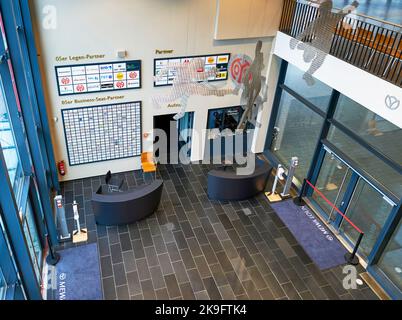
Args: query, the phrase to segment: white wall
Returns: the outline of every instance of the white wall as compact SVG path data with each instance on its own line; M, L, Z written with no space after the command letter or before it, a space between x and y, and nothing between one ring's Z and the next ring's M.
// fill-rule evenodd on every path
M153 58L230 52L231 54L244 53L253 57L257 39L214 41L214 33L216 9L216 0L68 0L32 0L31 3L36 29L39 54L43 75L48 111L56 160L68 160L61 117L62 101L68 99L83 99L98 96L106 96L125 95L123 99L114 102L142 101L143 132L151 132L153 125L153 116L159 114L177 113L178 109L170 108L155 109L151 101L151 96L167 93L171 87L153 88ZM78 63L92 63L117 61L116 50L127 50L128 54L127 59L142 59L142 89L115 92L77 95L58 97L54 66L74 64L75 61L57 62L55 57L94 54L105 54L103 59L81 61ZM68 180L104 174L109 169L115 172L140 169L140 158L130 159L109 161L71 167L67 167L67 175L61 180ZM241 97L230 95L223 97L206 97L194 96L189 99L188 111L195 111L194 130L206 129L208 109L238 105ZM267 102L260 117L263 125L257 132L252 150L260 153L263 149L271 105ZM57 14L57 29L44 29L43 20L46 16L43 11L48 4L55 7ZM263 38L264 65L268 66L272 44L272 38ZM203 158L203 141L194 141L192 160L199 160ZM166 55L155 55L155 49L164 50L173 49L175 53ZM152 144L152 137L143 140L145 150ZM100 103L80 103L73 105L78 107L96 105ZM275 86L270 86L269 99L272 103ZM275 65L270 71L275 80L277 69ZM56 116L59 122L52 121ZM229 80L226 86L232 86Z
M402 89L399 87L330 55L327 56L321 68L314 74L314 77L370 110L392 123L401 128L402 126ZM274 54L299 68L300 70L305 71L309 68L309 64L304 62L301 50L291 50L289 44L291 37L281 32L278 32L275 42ZM396 110L392 110L386 107L385 100L388 95L393 96L401 101L401 105Z

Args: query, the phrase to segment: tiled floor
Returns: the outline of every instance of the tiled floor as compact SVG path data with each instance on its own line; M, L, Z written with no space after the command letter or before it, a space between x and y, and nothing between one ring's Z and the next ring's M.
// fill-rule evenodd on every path
M158 174L165 182L160 209L152 216L135 224L116 227L96 226L90 202L91 193L98 188L103 178L98 177L68 182L62 186L65 199L69 226L73 230L71 206L73 199L79 202L82 221L89 231L89 242L97 241L100 254L104 299L376 299L374 293L364 284L357 289L345 290L342 285L342 266L321 272L314 264L271 208L262 194L251 200L227 203L210 201L206 194L206 175L210 165L159 165ZM125 188L131 188L144 182L140 171L118 175L125 179ZM73 245L69 243L62 246L67 247Z

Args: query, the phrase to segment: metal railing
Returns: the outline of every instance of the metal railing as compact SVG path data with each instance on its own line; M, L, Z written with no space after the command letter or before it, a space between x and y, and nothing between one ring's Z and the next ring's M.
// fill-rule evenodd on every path
M333 31L332 43L329 54L396 85L402 88L402 26L358 14L351 14L343 18L336 26ZM284 5L279 30L280 31L295 38L299 36L319 15L318 5L301 0L284 0ZM319 28L316 28L313 33L305 37L301 40L307 44L312 41ZM333 9L334 13L338 10Z

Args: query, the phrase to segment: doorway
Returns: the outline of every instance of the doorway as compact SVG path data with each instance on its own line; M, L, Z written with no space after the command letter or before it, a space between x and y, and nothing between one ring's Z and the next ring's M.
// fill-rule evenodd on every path
M154 144L158 144L158 149L155 150L155 156L159 159L164 159L168 163L173 163L178 161L178 152L180 151L187 155L189 160L191 157L191 153L192 135L194 123L194 112L186 112L184 116L178 120L173 119L175 114L171 114L154 116L153 126L154 130L158 129L164 132L166 139L166 143L162 143L160 135L156 134L154 138Z
M325 146L321 149L322 159L315 187L332 203L360 229L365 232L359 249L359 255L367 261L389 216L393 210L396 204L342 159L328 148ZM343 238L353 246L356 242L359 236L359 232L350 224L330 205L315 191L311 189L307 195L310 199L312 203L324 219L336 229Z

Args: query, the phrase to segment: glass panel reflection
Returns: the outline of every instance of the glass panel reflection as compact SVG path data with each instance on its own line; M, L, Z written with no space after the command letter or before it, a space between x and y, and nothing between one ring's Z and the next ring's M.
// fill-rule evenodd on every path
M391 281L397 287L402 291L402 221L401 221L392 238L388 244L382 256L379 261L378 266Z
M324 119L285 91L282 94L281 102L279 107L278 116L275 126L275 137L272 146L272 150L286 168L293 156L299 157L299 165L296 170L295 177L301 181L306 177L319 137Z

